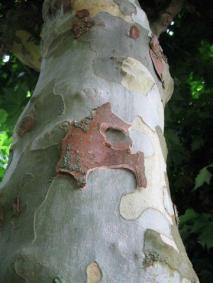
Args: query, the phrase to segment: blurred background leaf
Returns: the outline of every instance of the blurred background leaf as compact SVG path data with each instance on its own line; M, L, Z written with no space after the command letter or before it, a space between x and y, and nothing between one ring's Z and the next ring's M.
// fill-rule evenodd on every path
M195 179L195 185L193 190L196 190L202 186L206 183L206 184L210 184L211 178L212 178L212 174L208 169L208 168L212 168L213 166L213 164L212 164L210 165L209 165L201 169Z

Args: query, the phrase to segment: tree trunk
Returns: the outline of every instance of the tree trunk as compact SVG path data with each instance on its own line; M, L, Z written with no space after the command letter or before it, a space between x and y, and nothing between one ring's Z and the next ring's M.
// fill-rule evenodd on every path
M0 267L0 283L7 283L60 283L110 283L169 282L196 283L198 279L187 256L177 229L176 218L170 196L166 170L166 146L163 134L164 122L164 106L172 92L173 82L159 45L153 40L147 17L134 0L86 0L64 1L45 1L43 10L45 22L43 29L42 60L40 77L32 98L17 123L15 130L11 161L2 184L0 199L0 248L1 252Z

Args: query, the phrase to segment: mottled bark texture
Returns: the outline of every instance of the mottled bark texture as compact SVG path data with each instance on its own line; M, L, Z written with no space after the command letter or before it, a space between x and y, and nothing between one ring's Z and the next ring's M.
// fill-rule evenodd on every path
M164 106L171 95L173 88L173 82L161 49L153 38L146 15L133 0L75 0L71 1L45 1L43 10L45 23L43 28L42 61L40 77L32 98L17 123L11 155L11 161L0 190L0 252L0 283L7 283L121 283L158 282L197 283L198 279L187 256L178 232L166 174L166 157L167 151L163 133L164 127Z

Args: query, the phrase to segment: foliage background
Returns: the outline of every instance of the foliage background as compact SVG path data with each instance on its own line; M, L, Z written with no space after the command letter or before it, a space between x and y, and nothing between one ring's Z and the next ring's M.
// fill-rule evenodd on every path
M212 81L213 61L213 48L211 27L213 13L209 7L207 9L203 1L194 1L193 5L189 4L187 9L182 12L161 39L162 46L169 60L176 87L173 97L166 108L166 127L165 132L169 151L168 160L168 170L172 197L180 216L179 228L188 253L202 283L213 282L213 271L212 267L213 249L213 204L212 179L213 163L212 159L213 151L212 144L213 140L212 123L213 99L212 95L213 87ZM15 122L30 98L38 78L38 73L24 66L11 54L3 52L0 59L0 180L2 179L8 163L12 132ZM0 4L0 19L3 18L3 4Z

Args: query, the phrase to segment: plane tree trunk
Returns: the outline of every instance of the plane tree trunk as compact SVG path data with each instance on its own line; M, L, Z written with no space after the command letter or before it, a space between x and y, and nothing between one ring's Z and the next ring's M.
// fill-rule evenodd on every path
M171 282L192 283L199 282L185 251L177 227L177 218L170 195L166 169L166 159L167 151L164 136L164 107L173 92L173 81L169 73L169 68L156 38L152 35L146 15L135 0L86 0L64 1L50 1L46 0L43 9L44 24L42 34L42 60L39 79L32 98L16 124L10 163L1 187L0 196L0 248L1 252L0 267L0 283L7 283L87 283L108 283Z

